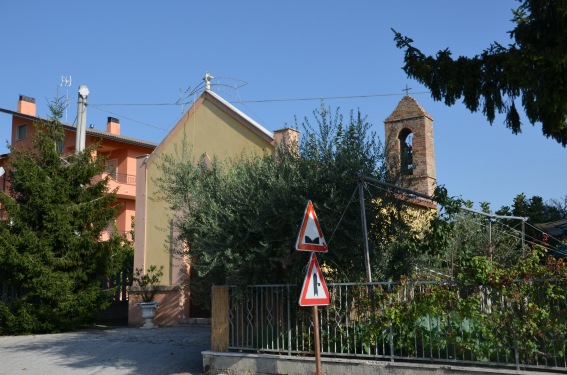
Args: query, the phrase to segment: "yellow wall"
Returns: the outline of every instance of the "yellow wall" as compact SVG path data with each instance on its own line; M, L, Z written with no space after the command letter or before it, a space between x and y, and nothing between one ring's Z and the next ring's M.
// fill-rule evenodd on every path
M204 100L197 108L194 113L184 117L184 121L180 123L148 159L147 164L147 195L146 234L144 267L148 268L152 264L164 266L164 275L162 279L162 285L176 285L182 275L179 269L179 262L175 262L171 258L167 239L171 232L169 221L172 215L165 202L152 199L158 196L158 189L152 181L159 177L161 172L158 168L160 161L159 155L164 154L175 155L175 146L180 151L184 135L188 144L192 149L192 155L195 162L205 153L211 157L216 156L221 159L240 155L244 152L262 153L266 151L272 153L275 149L269 142L240 123L234 118L208 100Z

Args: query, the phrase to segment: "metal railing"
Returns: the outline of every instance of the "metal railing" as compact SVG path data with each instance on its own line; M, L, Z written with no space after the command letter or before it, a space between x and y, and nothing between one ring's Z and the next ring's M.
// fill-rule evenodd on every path
M394 361L421 361L429 363L452 363L541 370L567 371L567 354L565 324L560 324L549 331L538 333L541 337L534 338L533 345L538 346L529 352L512 337L519 327L507 327L506 322L510 315L504 309L517 310L517 306L502 296L492 293L486 287L476 291L481 319L463 316L448 300L439 314L425 313L409 318L397 316L392 306L406 303L419 296L427 296L438 282L422 281L400 287L392 282L362 284L348 283L328 284L331 304L320 308L319 319L321 352L323 356L346 357L361 357ZM229 287L229 339L228 348L232 350L274 353L292 355L312 354L314 350L311 308L303 308L298 305L300 288L293 285L258 285L245 288ZM549 302L554 321L566 323L567 307L563 298L561 301ZM456 284L444 283L446 287L463 296L472 292ZM491 326L486 321L497 321L503 319L502 327L496 332L490 332ZM529 307L529 301L525 300L525 306ZM538 303L548 303L541 299ZM519 324L516 320L509 324Z
M109 176L111 180L117 183L125 185L130 185L135 186L136 184L136 176L127 174L115 173L103 172L103 173L97 176L93 177L93 181L95 182L99 181L107 176Z
M114 290L113 296L109 296L111 302L128 301L129 296L128 292L133 283L133 270L131 265L127 265L122 267L121 271L117 272L116 274L102 280L101 285L102 290Z
M136 183L136 176L127 174L119 173L104 172L101 177L103 177L107 175L113 180L120 184L135 185Z

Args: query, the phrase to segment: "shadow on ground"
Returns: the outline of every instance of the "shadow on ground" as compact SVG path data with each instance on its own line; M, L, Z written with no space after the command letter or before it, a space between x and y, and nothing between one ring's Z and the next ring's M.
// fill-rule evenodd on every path
M146 330L134 328L126 328L92 329L60 334L0 337L0 374L24 373L29 374L134 374L186 374L197 375L203 373L201 352L210 349L210 327L192 326L190 327L174 327Z

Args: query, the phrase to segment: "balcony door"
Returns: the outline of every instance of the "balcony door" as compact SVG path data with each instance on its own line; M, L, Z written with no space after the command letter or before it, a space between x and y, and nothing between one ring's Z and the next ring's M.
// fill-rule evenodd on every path
M105 163L105 170L110 176L112 178L116 181L119 179L117 179L118 171L118 160L116 159L110 159L112 160L107 160Z

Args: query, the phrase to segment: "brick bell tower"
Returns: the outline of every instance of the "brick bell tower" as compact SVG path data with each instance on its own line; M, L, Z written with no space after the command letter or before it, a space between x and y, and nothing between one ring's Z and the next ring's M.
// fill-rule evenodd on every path
M436 172L434 148L433 119L417 102L414 98L406 94L399 103L391 115L384 120L385 132L386 161L388 172L391 178L403 186L429 196L433 195L436 184ZM436 207L432 202L419 201L418 205Z

